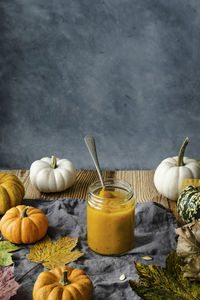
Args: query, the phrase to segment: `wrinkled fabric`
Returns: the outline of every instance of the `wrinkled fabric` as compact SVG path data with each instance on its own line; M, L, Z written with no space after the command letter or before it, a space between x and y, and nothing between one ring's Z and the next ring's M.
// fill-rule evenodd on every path
M174 230L177 226L176 220L169 210L155 202L139 203L136 204L135 221L135 248L121 256L106 256L98 255L88 248L87 241L86 214L86 200L66 198L63 199L44 199L24 200L22 204L33 206L39 208L47 215L49 222L48 234L51 238L54 241L63 236L78 236L79 238L77 249L84 252L84 256L69 265L75 268L83 269L91 279L94 285L93 300L101 300L105 299L110 300L141 299L131 289L128 282L130 279L134 280L138 280L133 261L149 264L158 264L164 266L166 257L170 252L176 248L176 235ZM45 271L44 267L39 265L37 268L32 270L23 280L17 294L11 299L16 300L31 300L33 287L35 281L40 272ZM13 254L13 259L15 263L15 272L16 280L37 264L29 261L26 257L32 245L22 245L22 249ZM141 257L147 255L153 257L153 261L144 261ZM126 278L123 282L118 278L124 273Z

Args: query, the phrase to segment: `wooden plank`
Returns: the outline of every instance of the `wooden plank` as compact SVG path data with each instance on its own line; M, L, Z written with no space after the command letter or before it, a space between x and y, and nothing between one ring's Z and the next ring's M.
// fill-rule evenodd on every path
M103 176L109 178L113 178L120 179L126 181L132 185L134 189L134 192L137 202L145 202L154 201L159 203L166 207L171 209L173 213L176 217L178 216L177 212L176 203L175 201L171 201L159 194L156 189L153 182L154 170L129 170L127 171L103 171ZM98 180L98 176L96 170L77 170L77 176L75 184L67 190L59 193L40 193L37 189L33 187L30 181L29 174L29 170L1 170L0 172L11 173L17 175L24 184L26 192L25 198L29 199L40 198L61 198L68 197L86 199L87 197L87 191L90 184L96 180Z
M116 171L115 173L115 177L123 180L128 182L132 185L134 189L137 202L146 202L153 201L158 202L162 204L167 207L169 207L167 199L161 196L157 191L154 185L153 181L154 171L149 171L144 170L140 171Z
M87 191L90 184L95 181L98 180L98 175L96 171L94 170L77 170L77 175L75 184L70 188L65 191L58 193L42 193L40 192L31 184L29 174L30 174L29 170L0 170L1 173L10 173L16 175L23 182L26 191L25 196L26 199L45 198L59 198L70 197L75 198L86 199L87 197ZM114 171L103 171L103 176L108 178L109 177L114 177Z

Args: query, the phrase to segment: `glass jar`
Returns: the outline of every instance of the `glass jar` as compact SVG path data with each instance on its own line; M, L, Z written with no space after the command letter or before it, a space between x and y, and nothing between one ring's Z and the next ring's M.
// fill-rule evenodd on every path
M133 248L134 244L134 226L135 204L135 200L132 186L126 182L114 179L104 179L105 187L105 191L110 191L112 196L106 197L106 192L102 198L99 194L102 189L100 181L97 181L90 185L88 190L87 211L87 238L89 247L94 251L100 254L107 255L117 255L125 252Z

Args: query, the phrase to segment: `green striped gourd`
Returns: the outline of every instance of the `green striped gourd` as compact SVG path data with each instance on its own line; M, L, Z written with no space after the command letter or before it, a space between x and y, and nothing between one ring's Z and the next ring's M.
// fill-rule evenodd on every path
M186 224L191 222L195 219L200 219L200 187L189 185L191 186L186 187L179 196L177 203L177 207L178 213L181 218L184 222Z

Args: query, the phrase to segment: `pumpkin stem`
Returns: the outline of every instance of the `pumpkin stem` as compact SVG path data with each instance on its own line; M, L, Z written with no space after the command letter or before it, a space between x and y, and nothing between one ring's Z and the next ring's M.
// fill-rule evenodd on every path
M68 270L64 270L66 271L63 271L61 279L59 282L60 284L65 286L66 285L70 284L71 283L68 279L67 276Z
M51 161L52 159L50 167L54 169L57 168L57 161L55 156L52 156Z
M21 218L23 218L27 217L27 214L26 213L28 209L30 206L26 206L21 213Z
M187 137L184 141L180 149L178 156L178 161L177 166L183 166L185 165L183 161L185 149L187 145L189 142L189 138Z

